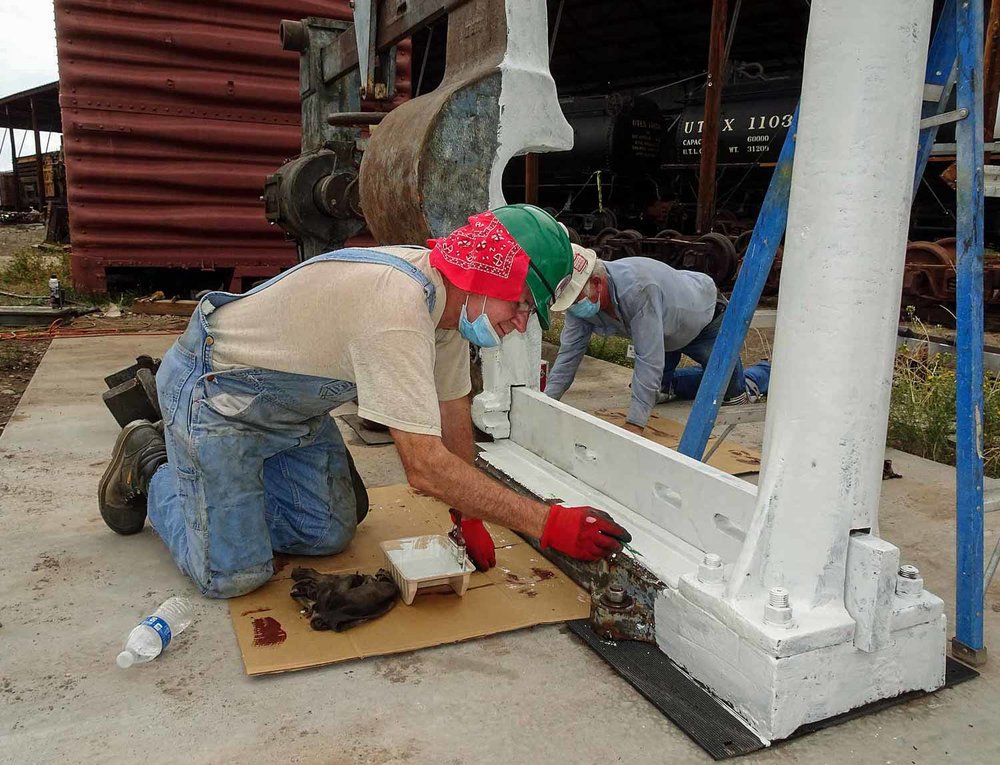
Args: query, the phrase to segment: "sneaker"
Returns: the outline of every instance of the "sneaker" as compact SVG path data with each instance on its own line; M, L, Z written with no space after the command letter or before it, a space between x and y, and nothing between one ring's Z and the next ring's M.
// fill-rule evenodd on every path
M751 378L747 377L745 381L746 389L748 396L749 403L759 403L764 397L760 391L758 385Z
M675 393L662 391L656 394L655 401L656 404L661 404L670 402L676 399Z
M731 406L744 405L749 403L749 398L748 393L745 391L731 398L726 399L722 402L722 406Z
M146 516L146 494L149 480L157 468L167 461L164 438L154 425L147 420L136 420L125 426L119 435L114 447L111 460L99 483L99 506L102 517L107 525L115 532L124 535L135 534L142 530Z

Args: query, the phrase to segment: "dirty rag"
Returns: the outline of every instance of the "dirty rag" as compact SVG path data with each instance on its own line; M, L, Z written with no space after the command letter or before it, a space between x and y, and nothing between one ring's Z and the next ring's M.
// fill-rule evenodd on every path
M290 574L295 583L290 590L290 596L306 609L312 629L341 632L387 613L395 605L399 590L386 569L380 569L375 575L351 574L324 574L310 568L297 567Z

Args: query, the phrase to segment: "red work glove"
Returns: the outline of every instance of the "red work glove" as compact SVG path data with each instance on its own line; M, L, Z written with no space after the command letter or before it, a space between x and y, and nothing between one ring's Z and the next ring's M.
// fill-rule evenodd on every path
M494 541L480 519L465 519L456 509L449 509L453 522L460 527L466 543L466 553L479 571L485 571L496 565L496 555Z
M572 558L580 560L598 560L622 549L622 542L629 543L632 536L606 513L589 506L575 507L566 507L559 505L552 505L540 541L542 549L552 547Z

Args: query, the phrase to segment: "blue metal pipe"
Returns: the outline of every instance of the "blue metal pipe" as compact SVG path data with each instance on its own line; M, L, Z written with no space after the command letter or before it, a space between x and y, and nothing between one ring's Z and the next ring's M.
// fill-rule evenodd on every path
M970 651L979 651L984 647L983 624L983 457L983 296L984 178L983 77L984 20L982 0L959 0L957 11L957 107L968 109L968 116L957 124L957 278L956 283L957 343L956 447L957 559L956 582L956 642Z

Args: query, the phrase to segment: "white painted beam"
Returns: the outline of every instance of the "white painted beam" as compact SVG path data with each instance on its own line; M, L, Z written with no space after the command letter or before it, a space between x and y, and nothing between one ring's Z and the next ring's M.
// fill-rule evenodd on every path
M565 472L700 551L718 554L727 563L733 562L740 551L753 508L756 487L744 481L527 388L514 388L510 416L512 441L541 460Z

